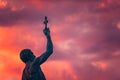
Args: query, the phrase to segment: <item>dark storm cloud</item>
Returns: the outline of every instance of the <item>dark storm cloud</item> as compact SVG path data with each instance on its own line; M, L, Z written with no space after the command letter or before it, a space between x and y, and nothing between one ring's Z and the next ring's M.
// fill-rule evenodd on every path
M0 8L0 26L11 26L20 22L26 23L30 23L28 22L32 23L36 21L40 21L41 16L42 14L38 11L34 10L36 9L24 8L20 10L19 9L14 11L12 11L10 7L6 7L4 8Z
M77 33L76 37L72 35L75 33L75 28L71 28L70 27L70 25L69 26L69 28L65 28L68 30L66 33L67 34L71 37L75 38L75 41L78 42L78 45L81 45L81 40L84 40L83 43L88 43L88 46L89 44L89 47L85 46L87 47L83 48L82 52L79 52L80 57L82 54L91 55L96 55L96 57L89 59L86 58L85 60L87 61L83 62L85 64L84 67L82 67L78 66L83 64L79 63L83 61L78 57L75 56L77 54L78 56L78 53L76 51L73 53L65 54L59 51L61 54L61 55L56 56L56 58L62 60L63 58L69 61L70 61L73 66L73 67L76 72L78 79L79 80L87 80L91 79L93 80L97 80L98 78L102 80L118 80L120 79L119 76L120 71L119 68L119 60L120 55L116 55L116 52L119 51L120 47L120 31L117 27L117 24L120 20L120 13L119 6L116 2L115 4L110 4L103 8L99 7L95 8L93 7L96 7L96 4L92 5L92 8L91 5L87 5L89 11L89 17L88 14L88 13L85 13L82 20L78 19L77 24L78 25L84 24L83 23L81 23L81 21L85 23L89 22L92 26L88 26L91 28L91 32L88 32L88 34L82 35L82 39L80 38L81 36L81 34L79 33ZM108 63L110 63L109 64L106 70L100 70L92 66L90 63L96 61L102 61ZM69 15L70 15L74 13L74 9L73 8L73 13L70 13L71 12L65 13ZM63 30L61 34L64 36L67 37L69 37L64 35L63 34L64 32ZM68 24L72 24L77 25L72 22ZM76 7L78 11L78 13L80 13L78 8ZM83 26L81 26L77 29L81 28L81 30ZM90 44L89 43L93 43L92 45ZM74 46L72 49L74 50ZM97 17L95 16L96 14L97 16ZM74 53L74 56L71 56L73 55ZM91 8L88 7L90 6ZM71 11L70 9L69 11ZM86 15L87 17L85 17ZM83 44L82 46L84 46ZM78 17L79 19L79 16ZM90 17L91 16L93 17ZM73 25L71 26L72 27ZM80 34L80 37L79 35ZM67 57L68 56L70 57Z
M90 2L90 5L83 4L87 6L85 7L88 8L88 12L81 8L80 6L84 6L80 4L79 7L77 7L78 5L74 5L74 8L73 5L74 4L68 3L65 8L64 6L65 13L63 13L64 15L60 14L63 16L66 14L70 15L75 14L76 10L77 11L76 15L78 16L78 20L75 21L77 22L71 21L73 22L66 21L66 23L69 23L60 34L63 35L60 37L69 38L74 38L76 42L80 43L82 39L83 41L83 43L93 43L92 45L90 44L89 47L84 48L82 53L89 53L87 54L93 53L97 53L99 57L100 58L96 57L101 60L102 59L106 58L106 60L108 55L109 59L112 57L115 51L119 50L120 40L120 32L116 25L120 18L119 13L120 13L119 9L120 8L115 6L120 6L117 3L113 4L108 4L107 7L103 8L101 8L98 4L93 1L92 6ZM81 35L81 33L76 33L76 29L84 28L85 27L81 25L83 24L86 24L87 23L91 24L87 27L91 28L91 32L86 34ZM70 55L68 56L73 59L71 54L65 55L64 57L64 53L60 52L57 53L61 53L61 55L60 56L56 56L57 58L55 59L59 59L65 57L65 59L70 59L66 56ZM83 11L84 15L80 16L78 15L82 13ZM94 10L98 11L97 14ZM64 8L58 8L61 10ZM75 28L70 28L70 26L73 27ZM90 10L89 6L92 8ZM103 13L104 11L105 8L105 13ZM70 35L65 35L65 34L69 34ZM79 27L76 26L80 25ZM68 5L69 7L69 8L67 7ZM69 31L64 31L67 30ZM104 1L106 0L102 0ZM67 10L68 8L68 12ZM110 9L110 13L109 11ZM78 45L80 45L79 43ZM73 47L72 49L74 49ZM58 11L59 13L59 10Z
M110 68L104 71L105 70L102 70L95 68L89 64L85 65L87 66L81 67L76 67L74 68L78 77L78 80L88 80L92 79L93 80L97 80L98 78L104 80L119 80L120 78L119 79L119 75L117 71L118 70L113 70L113 68Z

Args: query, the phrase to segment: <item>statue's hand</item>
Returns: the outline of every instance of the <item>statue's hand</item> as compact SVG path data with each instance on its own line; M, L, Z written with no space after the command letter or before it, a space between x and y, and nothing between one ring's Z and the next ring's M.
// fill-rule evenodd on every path
M50 32L49 28L45 28L43 31L46 37L49 36L50 36Z

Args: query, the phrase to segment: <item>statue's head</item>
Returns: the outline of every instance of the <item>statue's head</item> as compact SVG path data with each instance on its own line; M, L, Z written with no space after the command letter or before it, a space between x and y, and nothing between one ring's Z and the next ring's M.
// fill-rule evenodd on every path
M27 63L29 61L33 61L35 57L35 56L31 50L29 49L23 49L20 53L20 59L25 63Z

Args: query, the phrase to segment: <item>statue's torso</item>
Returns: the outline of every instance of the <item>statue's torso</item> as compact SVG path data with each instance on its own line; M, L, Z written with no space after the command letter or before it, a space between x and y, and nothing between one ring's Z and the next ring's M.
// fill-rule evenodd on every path
M34 67L32 62L27 64L26 65L26 66L23 72L23 78L24 76L26 80L46 80L44 75L42 71L40 66L35 66L34 64Z

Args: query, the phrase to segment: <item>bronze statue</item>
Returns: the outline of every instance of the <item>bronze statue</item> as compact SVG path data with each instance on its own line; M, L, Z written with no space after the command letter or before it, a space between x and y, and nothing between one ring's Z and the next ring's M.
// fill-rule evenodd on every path
M43 31L46 37L47 41L47 46L46 50L43 54L38 57L36 57L30 49L23 49L20 53L20 58L26 65L23 71L22 78L22 80L46 80L46 79L41 69L40 65L45 62L48 58L53 52L53 46L50 34L50 31L48 27L47 28L47 24L48 22L47 17L45 17L45 22L44 20L45 28Z

